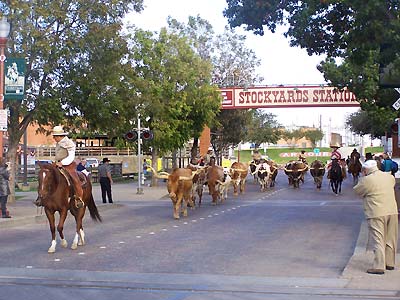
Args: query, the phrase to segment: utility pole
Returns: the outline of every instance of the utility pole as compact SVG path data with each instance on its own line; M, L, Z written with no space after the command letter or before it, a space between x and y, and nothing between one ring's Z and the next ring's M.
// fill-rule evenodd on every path
M141 149L141 145L142 141L141 136L141 126L140 113L138 113L137 126L137 132L138 150L138 156L137 154L138 160L138 183L137 194L144 194L142 186L141 188L142 178L142 168Z

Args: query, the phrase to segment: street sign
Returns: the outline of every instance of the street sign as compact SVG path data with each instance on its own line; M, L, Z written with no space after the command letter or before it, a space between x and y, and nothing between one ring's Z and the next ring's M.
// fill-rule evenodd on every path
M7 101L12 99L17 100L21 100L24 98L25 82L25 75L26 63L24 58L7 58L5 62L4 92L4 96Z
M392 107L397 110L399 110L400 106L400 97L396 102L392 104ZM400 88L395 88L395 89L400 95Z
M7 131L8 127L7 125L8 121L8 110L4 109L0 109L0 131Z

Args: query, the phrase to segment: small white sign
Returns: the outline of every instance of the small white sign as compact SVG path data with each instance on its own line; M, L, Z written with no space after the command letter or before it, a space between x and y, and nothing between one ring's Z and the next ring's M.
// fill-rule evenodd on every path
M5 109L0 109L0 131L7 131L8 127L7 125L8 121L8 111Z
M400 97L396 102L392 104L392 106L395 110L399 110L400 106Z

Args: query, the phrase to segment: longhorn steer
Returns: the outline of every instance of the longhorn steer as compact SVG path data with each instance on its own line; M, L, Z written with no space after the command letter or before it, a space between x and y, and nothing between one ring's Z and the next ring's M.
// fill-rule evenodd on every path
M177 168L173 170L171 174L164 172L158 174L155 170L151 168L155 177L167 179L167 189L173 205L173 215L175 219L179 219L180 215L181 205L182 207L183 216L186 217L187 215L187 207L189 203L192 208L194 205L192 202L192 181L195 174L197 173L187 168Z
M224 181L222 182L218 180L217 179L218 186L217 184L217 189L219 193L219 196L221 200L221 204L222 203L227 199L228 194L229 186L231 183L231 178L229 174L229 170L228 168L224 168Z
M279 167L278 166L274 161L270 160L267 161L267 162L270 167L271 174L270 175L270 187L274 187L275 185L276 179L278 172Z
M220 196L219 188L220 182L224 182L224 172L222 167L216 165L212 165L207 168L206 179L209 190L210 195L211 193L212 199L212 205L216 205ZM201 204L200 202L199 205Z
M267 162L263 162L263 163L258 164L256 169L255 172L257 175L260 186L261 192L266 191L267 188L271 181L271 172L269 164Z
M310 173L311 175L314 179L314 183L315 183L317 188L320 189L322 185L323 175L324 177L325 171L325 164L322 162L318 160L316 160L312 162L310 166Z
M284 168L284 173L288 176L289 184L289 186L293 184L294 188L298 188L300 183L298 182L303 181L304 184L304 174L308 168L307 165L300 161L289 161Z
M240 193L244 193L245 189L245 184L246 178L248 174L248 167L246 164L238 162L234 162L231 166L230 175L232 179L232 182L234 190L234 194L236 197L239 193L238 192L238 189Z
M201 203L203 193L203 189L206 179L205 167L198 167L194 165L189 165L186 167L192 170L192 171L196 171L196 173L193 178L192 181L193 185L192 186L192 198L193 204L195 207L196 203L196 196L197 194L199 206Z

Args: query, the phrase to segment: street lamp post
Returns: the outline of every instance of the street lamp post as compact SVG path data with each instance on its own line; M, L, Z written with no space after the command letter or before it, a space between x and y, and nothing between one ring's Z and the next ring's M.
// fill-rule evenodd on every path
M144 194L143 189L141 185L142 181L142 170L141 145L142 141L141 136L141 123L140 114L138 114L137 124L138 148L138 183L137 194Z
M4 63L6 59L5 53L5 49L10 31L10 25L7 21L7 19L3 16L1 20L0 21L0 110L3 110L4 106L3 107L4 95ZM4 157L3 156L3 131L0 131L0 158Z

